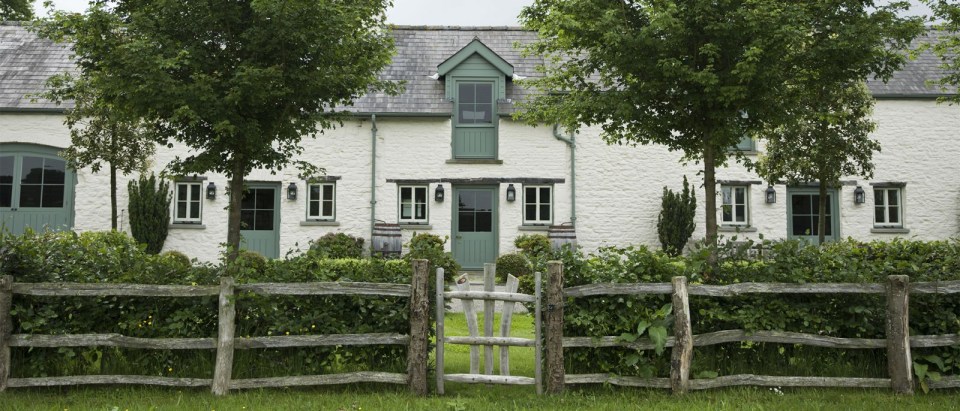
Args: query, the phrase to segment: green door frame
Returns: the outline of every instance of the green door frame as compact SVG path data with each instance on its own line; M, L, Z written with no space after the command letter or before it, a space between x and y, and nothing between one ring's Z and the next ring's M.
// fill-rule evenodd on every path
M453 196L451 218L451 234L452 242L451 246L454 257L461 264L464 269L471 270L478 270L483 268L483 263L494 263L499 253L499 186L481 185L455 185L453 188ZM484 261L474 264L471 262L464 262L464 235L471 235L460 232L459 209L459 200L461 191L485 191L490 193L491 209L492 210L490 239L492 254L482 259L486 260L490 261Z
M260 183L245 183L245 193L250 189L273 189L273 223L272 235L260 232L269 230L247 230L241 229L241 248L256 251L268 258L279 258L280 215L280 203L281 185L279 182L275 183ZM270 241L270 248L262 247L254 247L248 248L246 239L249 235L250 240L261 241Z
M801 239L816 245L819 239L817 235L794 235L793 195L802 195L819 196L819 187L787 187L786 203L787 205L787 239ZM835 241L840 238L839 209L839 194L837 189L827 189L828 201L829 208L831 212L830 218L831 226L831 234L825 236L825 241Z
M69 230L74 227L75 217L75 200L77 179L75 170L65 167L63 201L62 207L56 208L24 207L20 205L20 199L23 157L36 157L66 161L58 155L62 148L38 144L18 143L0 143L0 157L12 157L12 184L10 188L11 203L9 207L0 208L3 215L0 219L0 230L9 232L13 234L22 234L27 225L35 231L47 228L54 230ZM54 226L31 226L22 219L31 219L35 221L48 221L43 215L62 213L62 223Z

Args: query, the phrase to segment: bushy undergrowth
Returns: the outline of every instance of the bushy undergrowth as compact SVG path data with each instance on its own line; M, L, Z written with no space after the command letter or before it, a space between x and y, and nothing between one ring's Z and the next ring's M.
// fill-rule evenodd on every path
M267 260L250 255L229 268L211 264L193 264L176 254L151 255L124 233L27 233L19 237L7 236L0 237L0 275L13 275L16 282L134 283L194 285L218 285L220 273L229 272L239 283L328 281L410 283L410 264L403 260L353 259L325 259L309 253L283 260ZM12 310L16 334L62 334L115 333L142 338L217 337L217 297L156 298L106 297L38 297L15 295ZM409 333L407 297L290 296L237 295L237 337L290 335L368 333ZM119 373L208 378L212 375L212 351L167 351L100 348L14 349L12 373L16 377ZM246 350L237 353L237 375L246 377L326 373L354 369L403 371L407 349L401 345L270 350Z

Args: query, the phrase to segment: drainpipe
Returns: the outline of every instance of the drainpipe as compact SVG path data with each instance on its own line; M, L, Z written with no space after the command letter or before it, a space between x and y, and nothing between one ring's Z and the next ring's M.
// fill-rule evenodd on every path
M565 136L560 133L560 125L556 123L553 127L553 134L555 138L567 144L570 149L570 170L571 192L571 213L570 220L572 225L576 226L576 184L575 163L576 158L575 153L576 145L575 132L570 132L568 136Z
M371 149L372 153L371 160L371 198L370 202L371 206L370 231L372 240L373 233L375 229L375 210L377 201L376 200L376 170L377 156L376 152L377 144L377 133L376 114L371 114Z

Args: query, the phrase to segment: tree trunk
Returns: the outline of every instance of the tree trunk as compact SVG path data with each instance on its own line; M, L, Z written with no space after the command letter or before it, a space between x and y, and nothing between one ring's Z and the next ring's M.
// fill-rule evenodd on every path
M117 169L114 163L110 162L110 191L111 213L111 227L114 232L118 229L118 217L117 194Z
M704 151L704 167L705 215L706 244L711 250L708 256L708 262L711 270L716 271L717 261L717 219L715 166L716 162L715 157L715 149L708 144L705 144Z
M235 163L233 167L231 178L229 185L228 230L227 244L228 248L227 262L231 263L236 259L239 250L241 237L240 235L241 223L240 218L241 214L240 209L244 188L244 175L240 161L235 159Z
M819 244L823 244L825 240L826 216L825 212L827 203L827 187L824 181L821 180L819 186L819 210L818 233L819 237L818 238Z

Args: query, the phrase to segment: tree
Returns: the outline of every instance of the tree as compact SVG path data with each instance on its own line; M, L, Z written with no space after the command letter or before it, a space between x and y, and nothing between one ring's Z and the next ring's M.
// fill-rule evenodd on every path
M685 175L683 181L683 190L679 193L675 193L664 186L661 209L657 223L658 235L663 251L672 256L680 256L695 228L695 222L696 198L689 185Z
M228 259L233 261L240 244L240 203L244 189L244 177L254 169L279 170L295 162L305 174L316 172L317 168L291 159L302 152L300 139L339 124L345 114L334 108L350 105L357 96L374 91L397 92L400 85L379 80L377 74L389 63L393 50L392 40L383 23L389 0L242 0L227 2L212 0L177 1L171 0L98 0L87 14L109 13L121 21L125 42L95 62L111 80L103 96L110 105L127 108L134 117L145 119L156 142L172 146L174 141L191 149L189 156L175 158L167 167L173 174L184 175L214 172L225 174L229 180ZM81 37L85 47L96 47L97 39Z
M31 0L2 0L0 3L0 21L22 21L31 20L34 15Z
M944 76L936 81L943 90L952 94L952 97L946 97L941 100L960 103L960 3L948 0L924 0L930 7L934 14L933 19L939 22L933 27L941 31L938 42L928 46L942 61L941 67L944 71Z
M51 11L51 17L34 27L41 36L60 42L70 42L79 63L76 74L67 72L55 75L46 81L47 90L39 96L61 104L67 101L73 101L73 107L66 110L64 124L70 129L71 145L61 153L71 168L78 169L89 166L93 172L99 172L104 162L108 164L110 179L111 229L118 229L117 172L127 175L135 171L144 172L156 146L145 134L145 130L141 121L110 101L105 93L111 81L110 76L97 63L105 59L126 40L118 18L95 7L88 15Z
M877 126L870 118L874 101L865 84L859 82L853 84L834 87L811 85L799 89L802 104L793 109L791 121L765 132L766 150L757 167L757 172L769 182L784 180L792 185L815 181L819 182L819 221L817 229L819 244L825 241L827 196L827 189L839 187L841 177L855 175L871 178L873 173L872 154L881 149L878 141L868 138Z
M683 152L683 161L703 162L707 244L717 244L716 168L728 162L728 149L747 135L757 135L765 128L788 121L790 108L798 105L787 92L801 67L813 61L822 66L835 66L836 82L860 81L871 72L886 78L902 65L906 57L898 51L923 29L919 19L899 18L895 12L906 7L902 2L875 8L871 0L829 0L786 2L779 0L648 0L644 1L558 0L537 0L520 14L523 26L538 31L540 39L525 51L548 56L548 64L540 68L544 76L528 81L542 93L522 105L521 117L529 122L556 122L574 131L582 125L599 125L607 143L647 144L654 143ZM809 40L821 36L835 37L846 46L845 54L816 56L810 52Z

